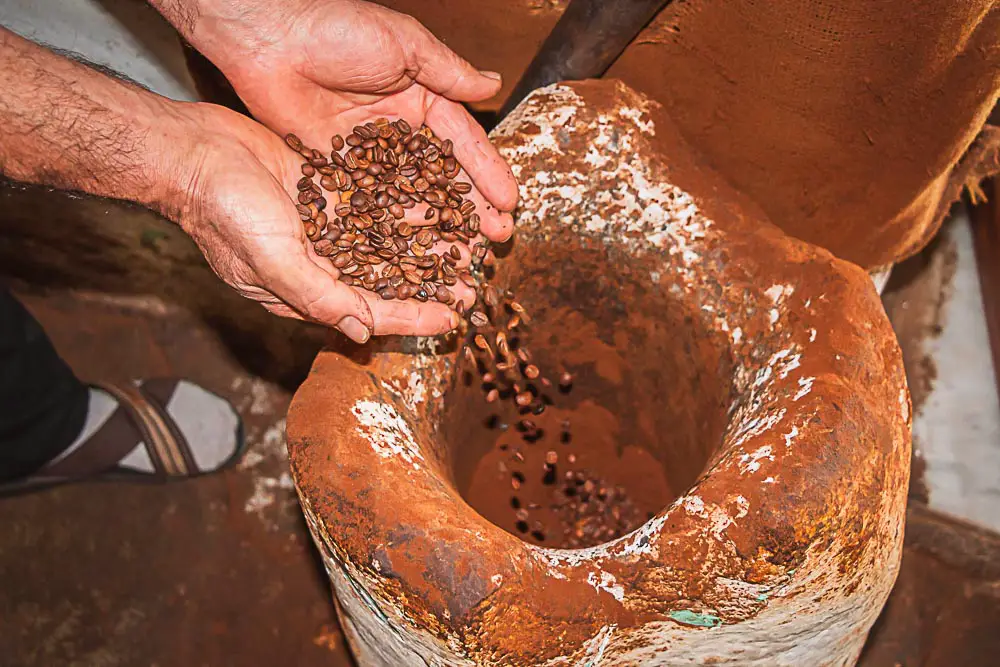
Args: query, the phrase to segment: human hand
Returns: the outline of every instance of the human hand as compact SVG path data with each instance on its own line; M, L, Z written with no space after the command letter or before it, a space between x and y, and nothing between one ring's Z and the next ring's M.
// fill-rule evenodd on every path
M437 135L454 141L455 156L467 171L458 178L471 181L475 189L467 197L477 204L483 235L494 241L505 241L513 231L512 211L517 202L517 185L507 165L489 142L484 131L459 103L490 98L500 90L499 75L479 72L445 46L413 18L361 0L291 0L279 3L266 0L151 0L195 46L224 72L255 117L281 136L292 131L313 147L326 148L333 134L347 135L353 127L378 117L402 118L416 128L425 122Z
M430 335L456 328L459 315L442 303L384 300L374 293L339 282L339 273L328 258L317 256L289 195L301 175L301 157L289 149L283 140L252 120L218 106L178 104L179 116L173 124L177 129L162 144L175 154L176 188L162 207L165 214L178 222L196 242L218 276L244 296L257 301L272 313L334 326L357 342L365 342L370 335L393 334ZM460 283L453 288L456 296L470 306L474 299L472 289ZM467 266L470 257L464 252L459 267Z

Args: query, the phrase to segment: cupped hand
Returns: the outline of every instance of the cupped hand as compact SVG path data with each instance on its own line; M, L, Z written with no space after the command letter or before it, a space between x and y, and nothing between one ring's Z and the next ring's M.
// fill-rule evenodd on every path
M339 273L329 259L316 255L290 196L301 173L301 157L290 150L282 139L256 122L219 106L180 104L178 131L167 138L164 150L174 152L178 175L174 198L162 207L167 216L176 220L195 241L218 276L244 296L259 302L272 313L333 326L357 342L364 342L373 334L433 335L453 329L458 323L458 314L442 303L407 301L385 301L370 291L348 286L338 280ZM471 303L471 290L457 291L458 298Z
M179 0L198 5L185 30L190 41L220 67L256 118L280 135L293 132L311 146L328 152L331 135L349 133L353 127L379 117L402 118L415 128L425 123L440 137L454 141L455 155L475 189L468 197L477 203L483 235L494 241L505 241L513 230L512 211L517 203L517 186L509 168L461 103L487 99L497 93L502 85L498 74L480 72L445 46L414 18L361 0Z

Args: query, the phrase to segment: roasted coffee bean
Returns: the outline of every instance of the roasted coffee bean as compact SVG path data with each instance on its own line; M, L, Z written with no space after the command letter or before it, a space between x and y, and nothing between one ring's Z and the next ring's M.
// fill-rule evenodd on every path
M324 257L331 255L334 251L335 247L332 241L325 239L318 239L314 245L314 248L317 254Z
M341 135L337 134L332 137L331 142L332 147L334 151L340 151L344 148L345 144L344 138Z
M485 302L489 307L494 308L498 306L500 301L500 296L497 290L491 285L486 285L483 289L483 298Z
M293 150L299 152L304 148L302 141L294 134L290 133L285 136L285 140L288 146Z

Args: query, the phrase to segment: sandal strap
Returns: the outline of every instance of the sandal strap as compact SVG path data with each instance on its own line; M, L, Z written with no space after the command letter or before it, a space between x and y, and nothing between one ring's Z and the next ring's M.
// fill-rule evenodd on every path
M170 440L176 445L176 450L180 455L187 475L193 475L201 472L195 458L190 444L168 410L171 401L181 382L176 379L154 379L142 379L138 384L139 390L162 417L170 436Z
M177 381L158 381L152 384L149 396L141 386L129 385L122 386L100 383L92 385L113 396L118 402L118 406L107 420L86 442L62 459L56 459L36 474L45 477L84 477L112 469L140 443L135 432L136 428L151 461L156 475L166 477L186 477L198 473L189 445L165 407L177 385Z
M189 476L197 472L196 468L188 466L190 455L184 456L188 445L165 409L147 397L140 388L133 385L118 386L99 384L96 386L114 396L134 417L134 422L143 434L143 440L156 470L170 477L180 477Z

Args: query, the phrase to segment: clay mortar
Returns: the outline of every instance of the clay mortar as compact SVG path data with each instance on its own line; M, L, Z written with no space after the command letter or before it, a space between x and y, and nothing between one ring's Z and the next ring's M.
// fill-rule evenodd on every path
M562 410L590 415L587 432L644 451L671 491L651 520L623 538L585 549L565 550L529 544L485 518L465 498L473 471L496 438L481 425L490 412L457 368L455 341L444 338L382 340L363 349L334 346L322 352L290 407L288 429L291 463L302 507L326 567L347 637L360 665L823 665L853 665L894 581L900 558L910 450L910 405L898 346L866 272L787 236L768 223L760 209L703 166L659 106L618 83L605 81L553 86L533 94L492 134L523 187L517 234L494 282L513 288L536 320L529 341L543 367L566 366L578 379Z

